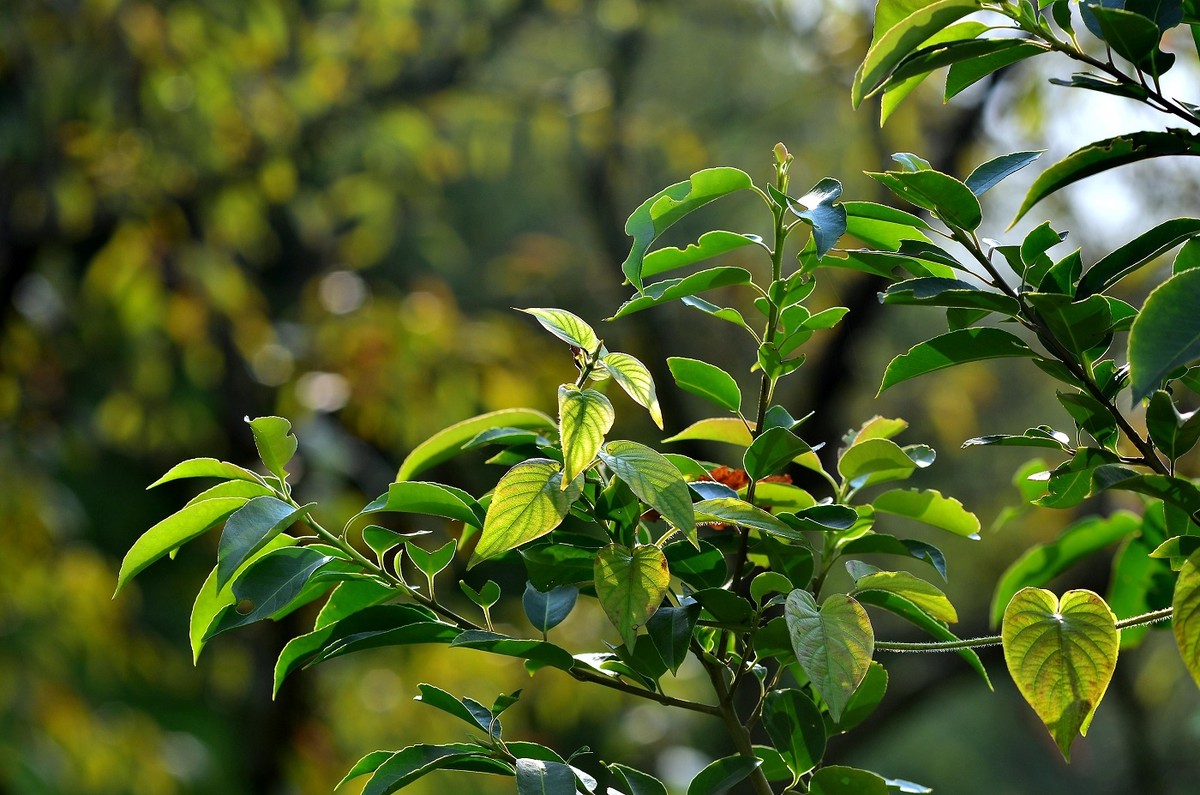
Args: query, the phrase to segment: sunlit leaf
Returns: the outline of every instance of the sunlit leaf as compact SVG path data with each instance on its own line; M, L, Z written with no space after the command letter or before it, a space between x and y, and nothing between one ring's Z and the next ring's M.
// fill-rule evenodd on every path
M494 491L487 512L482 532L471 559L469 568L488 558L494 557L548 533L560 524L579 493L581 484L573 484L565 492L561 487L562 474L558 463L545 459L530 459L514 466L501 478Z
M1133 323L1129 336L1129 356L1133 398L1136 402L1150 395L1171 372L1200 358L1200 314L1193 309L1200 304L1200 269L1191 269L1176 274L1153 290Z
M695 521L689 489L678 469L663 456L650 448L634 442L617 440L607 444L598 453L605 465L618 477L625 482L637 497L650 505L672 524L690 537L694 536Z
M190 505L161 521L148 530L133 544L123 559L118 576L116 591L118 594L129 580L155 561L188 542L194 539L221 522L247 503L247 499L238 497L212 499Z
M574 314L565 310L554 308L529 308L517 310L532 315L549 332L563 341L588 353L593 353L599 346L599 339L590 325Z
M623 353L610 353L601 358L600 364L620 387L636 402L647 409L659 430L663 430L663 419L652 376L644 364L634 357Z
M627 647L631 649L635 646L636 632L659 607L669 585L670 577L667 561L660 549L650 545L640 545L632 549L614 544L603 548L596 557L594 578L596 594L607 616L620 633Z
M267 416L251 420L247 418L261 459L269 471L276 475L281 481L286 479L286 467L297 450L298 443L295 436L291 433L291 422L281 417Z
M559 387L558 394L560 422L560 437L563 451L564 465L561 489L566 490L579 474L591 464L605 437L615 421L615 413L610 402L604 394L592 389L582 390L569 383Z
M1023 341L1009 332L994 328L968 328L950 332L918 344L892 361L885 370L879 393L903 381L931 372L968 362L1005 357L1033 357L1037 355Z
M1103 599L1090 591L1078 590L1068 591L1060 600L1051 592L1035 588L1027 588L1015 594L1005 611L1002 624L1002 637L1006 664L1019 690L1047 727L1065 759L1069 761L1071 745L1078 733L1085 735L1115 669L1119 645L1119 634L1115 626L1115 617Z
M408 481L423 471L458 455L466 444L482 432L496 427L508 427L533 430L553 430L556 426L555 421L546 414L532 409L512 408L486 413L454 424L433 435L413 449L401 464L396 477L396 481Z
M1178 648L1187 668L1198 684L1200 684L1200 551L1191 555L1180 570L1174 592L1172 625Z
M980 523L977 517L965 509L958 500L944 496L936 490L894 489L878 496L871 503L876 511L898 515L939 528L960 536L977 539Z

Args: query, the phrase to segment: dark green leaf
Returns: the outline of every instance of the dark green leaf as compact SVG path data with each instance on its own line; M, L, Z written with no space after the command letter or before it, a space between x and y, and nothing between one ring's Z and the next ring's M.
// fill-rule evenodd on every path
M1105 291L1126 276L1156 259L1165 252L1200 233L1200 219L1188 218L1179 218L1166 221L1143 233L1099 260L1084 275L1079 284L1078 295L1080 299Z
M484 756L482 747L462 744L440 746L422 744L410 746L392 755L381 763L363 790L363 795L389 795L433 771L446 768L453 762Z
M722 266L701 271L683 278L664 280L644 287L643 292L621 305L611 319L618 319L649 308L678 299L692 297L701 292L726 287L750 284L752 280L750 272L742 268L730 266Z
M744 625L750 621L754 612L754 607L747 599L721 587L717 587L697 591L691 595L717 622L733 625Z
M686 657L694 628L701 610L701 605L695 601L684 606L659 608L648 620L646 624L648 635L663 662L675 674Z
M500 737L500 723L488 709L478 702L471 699L460 700L449 693L435 686L426 683L418 684L420 695L413 700L459 718L474 729L479 729L492 736Z
M596 549L563 544L550 544L521 550L521 555L524 560L530 581L539 589L548 590L558 586L589 582L592 580Z
M556 587L547 592L540 591L534 587L533 582L528 582L522 598L522 603L527 616L535 628L544 633L561 623L573 609L578 595L578 588L569 585Z
M909 557L925 561L935 568L942 577L946 580L946 562L943 553L937 548L924 542L908 539L899 539L890 535L875 533L870 533L851 540L840 549L843 555L885 554Z
M666 787L657 779L636 769L617 763L608 763L607 768L612 772L620 776L629 791L629 795L668 795Z
M570 767L562 763L535 759L519 758L516 762L516 782L518 795L576 795L575 776Z
M451 647L459 647L475 649L498 655L524 659L539 666L550 667L569 672L574 662L572 655L564 649L548 642L537 640L513 638L497 633L480 630L468 630L459 634L451 643Z
M227 519L219 544L217 558L217 588L222 587L249 556L260 549L271 539L292 525L311 508L313 504L297 508L273 497L266 496L250 499Z
M673 248L662 248L645 255L642 266L642 277L647 278L664 272L700 262L748 245L762 245L761 239L753 235L747 235L718 230L703 233L695 244L688 245L685 249Z
M1146 414L1147 429L1153 442L1168 458L1175 460L1192 449L1200 439L1200 414L1191 412L1185 416L1180 414L1176 408L1169 393L1160 389L1154 393L1149 403Z
M1018 221L1036 204L1049 195L1077 181L1109 169L1155 157L1178 155L1200 155L1200 139L1190 132L1180 129L1163 132L1141 131L1095 142L1077 150L1042 173L1031 187L1010 227Z
M707 541L700 541L699 550L686 543L669 544L664 551L667 557L672 575L696 589L720 587L728 577L728 570L723 553Z
M847 211L847 233L869 246L889 251L897 251L905 240L929 240L924 232L931 228L924 220L913 214L885 205L869 202L848 202L843 204Z
M728 792L737 784L749 776L762 763L756 758L737 755L716 760L700 771L692 781L687 790L687 795L723 795Z
M808 773L822 760L826 746L826 732L821 713L814 703L803 691L796 689L784 689L770 692L763 703L763 725L776 749L780 751L795 777Z
M758 436L745 452L743 461L745 469L752 480L759 480L773 474L780 468L798 456L811 451L811 447L788 429L780 427L766 429Z
M978 197L1000 182L1038 159L1045 150L1017 152L999 156L985 162L974 169L964 182L970 189ZM1029 46L1029 42L1006 39L1004 40L994 40L997 44L1002 43L1006 46L1006 53L1011 54L1014 45L1021 46ZM951 96L949 79L947 85L947 99Z
M886 783L883 778L872 772L844 766L835 766L822 767L815 773L810 781L809 788L810 795L887 795L888 791Z
M883 391L896 384L920 375L968 362L1005 357L1035 357L1036 355L1022 340L1010 333L999 329L986 327L982 328L968 328L944 334L914 346L906 353L895 358L887 367L879 392Z
M1017 300L998 292L981 289L967 282L956 279L926 277L901 281L889 286L880 296L882 302L892 304L905 304L978 309L1014 317L1019 311Z
M248 565L236 580L232 580L232 591L235 601L221 612L206 630L203 640L207 641L218 634L271 617L288 607L303 591L311 576L319 569L334 559L311 548L290 546L285 546L260 557Z
M1200 358L1200 315L1194 308L1200 305L1200 268L1177 273L1152 291L1131 328L1129 338L1129 356L1133 398L1137 402L1156 390L1171 372Z
M1116 459L1116 455L1107 450L1094 448L1080 448L1071 460L1060 465L1045 476L1047 493L1033 503L1040 507L1067 508L1078 504L1092 494L1092 475L1101 466L1113 463Z
M862 682L851 697L839 721L830 721L828 725L831 733L842 733L859 724L874 711L882 700L886 692L888 681L887 671L880 663L872 661Z

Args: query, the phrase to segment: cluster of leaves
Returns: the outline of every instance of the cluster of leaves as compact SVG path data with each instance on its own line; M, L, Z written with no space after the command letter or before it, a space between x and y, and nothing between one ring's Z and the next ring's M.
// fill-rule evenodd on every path
M691 357L667 360L674 382L722 410L663 441L719 441L742 452L724 465L611 438L616 413L605 387L613 382L664 427L652 377L637 358L609 350L588 322L559 308L524 310L569 348L577 376L559 388L557 418L524 408L493 412L445 428L412 451L391 487L335 534L292 497L286 468L297 447L286 420L267 416L250 422L266 475L213 459L187 460L161 478L214 477L223 480L139 538L125 559L118 584L222 522L216 567L197 598L191 622L194 651L219 632L284 615L328 593L311 632L291 640L279 657L274 684L299 669L361 649L437 642L524 660L527 670L556 669L585 682L722 719L736 753L710 763L691 783L689 794L721 793L747 779L756 792L863 793L928 791L918 785L823 762L827 738L863 722L884 696L888 678L875 650L954 650L987 681L976 647L1001 644L1009 673L1064 752L1088 728L1115 668L1119 648L1134 645L1147 625L1170 616L1185 664L1200 681L1200 491L1175 465L1200 439L1200 421L1181 408L1200 386L1196 275L1198 219L1175 219L1154 227L1084 270L1080 250L1055 260L1049 253L1065 236L1046 223L1011 245L979 238L982 194L1038 157L1027 151L990 160L961 182L913 154L896 155L900 169L871 175L925 216L869 202L840 202L841 184L827 177L797 199L791 195L791 154L776 147L773 181L762 187L733 167L707 169L648 198L628 220L633 246L622 270L636 292L614 319L674 300L740 329L753 344L758 398L745 405L737 377ZM934 545L892 534L892 516L922 523L958 536L978 538L979 521L957 501L934 490L889 487L934 462L930 447L893 442L907 425L876 416L843 438L829 469L798 432L804 421L773 401L778 383L803 365L802 344L840 321L846 309L806 307L819 267L851 268L887 277L883 302L945 308L948 330L895 358L884 374L881 389L961 363L1004 357L1026 357L1060 384L1058 398L1077 426L1073 436L1046 425L966 443L1060 450L1068 460L1034 476L1036 505L1064 509L1110 488L1139 494L1147 510L1084 520L1015 563L996 589L997 637L959 639L949 628L958 614L939 586L906 570L881 570L861 557L908 558L946 577L945 557ZM854 85L855 100L882 91L885 115L932 70L949 65L948 94L1024 57L1057 50L1105 74L1074 76L1069 85L1120 94L1197 122L1193 107L1162 96L1156 80L1175 60L1157 48L1162 30L1183 20L1200 25L1189 3L1083 3L1083 19L1133 71L1080 50L1067 3L880 0L874 40ZM504 737L499 717L520 695L501 695L491 707L422 684L420 702L460 718L473 733L468 741L369 753L346 777L370 776L365 793L390 793L439 768L514 776L519 793L597 791L598 780L553 749ZM1039 176L1021 209L1089 174L1149 156L1189 153L1196 136L1173 130L1097 142ZM469 564L523 572L527 628L494 626L489 609L504 596L496 583L461 589L481 613L477 620L458 614L436 595L437 576L473 541ZM737 192L757 195L770 215L770 238L713 229L685 248L652 247L681 217ZM1057 595L1040 588L1069 564L1122 538L1110 599L1080 589ZM484 447L506 472L478 499L457 487L414 479L442 461ZM548 638L582 597L597 599L621 640L602 649L570 650ZM438 517L462 525L460 537L435 550L422 547L418 536L359 521L379 512ZM1110 293L1120 280L1183 242L1172 273L1138 309ZM927 644L877 641L866 607L894 613L932 636ZM677 278L649 279L744 248L764 253L770 274L717 264ZM666 692L688 658L708 673L714 698L692 702ZM666 793L651 775L612 762L613 792ZM1148 399L1145 434L1117 406L1127 390L1135 403ZM723 306L699 295L721 288L746 295L745 306ZM784 268L787 241L796 230L809 231L792 268ZM830 589L830 573L842 562L854 583L845 594ZM793 466L823 486L816 495L790 482ZM1118 364L1113 341L1129 334L1128 364ZM1000 22L959 21L981 10ZM836 248L845 234L863 247Z

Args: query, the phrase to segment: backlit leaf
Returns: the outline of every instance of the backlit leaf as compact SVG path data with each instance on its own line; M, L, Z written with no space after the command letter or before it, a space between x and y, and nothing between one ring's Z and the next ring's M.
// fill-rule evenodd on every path
M619 631L628 649L634 648L636 632L659 607L669 585L670 577L667 561L660 548L650 545L641 545L632 549L614 544L603 548L596 557L594 578L597 597L610 621Z
M667 459L652 449L634 442L619 440L608 443L598 454L605 465L618 477L625 482L637 497L657 510L667 521L690 537L694 536L695 521L690 492L678 469Z
M1200 684L1200 551L1190 556L1181 569L1174 590L1172 623L1177 645L1187 668L1198 684Z
M487 512L481 535L471 559L469 568L488 558L494 557L550 532L559 525L579 493L581 484L573 484L565 492L561 487L562 474L558 463L545 459L530 459L514 466L501 478L494 491Z
M1006 664L1019 690L1047 727L1065 759L1069 761L1071 745L1077 734L1085 734L1109 683L1117 661L1119 637L1112 611L1098 595L1086 590L1068 591L1060 600L1047 590L1027 588L1015 594L1005 611L1001 630Z
M248 502L244 497L211 499L190 505L161 521L148 530L137 540L125 555L119 571L116 592L120 591L130 579L157 560L186 543L194 539L225 519Z
M560 432L564 461L561 489L566 490L579 474L583 472L593 461L600 446L615 421L615 413L610 402L601 392L591 389L582 390L570 384L563 384L558 391Z
M466 444L482 432L493 428L506 427L533 430L550 430L556 427L555 421L544 413L532 409L514 408L489 412L454 424L433 435L413 449L401 464L396 477L396 481L408 481L423 471L458 455Z
M876 511L903 516L964 537L978 539L980 523L977 517L965 509L958 500L944 496L935 490L895 489L878 496L871 503Z
M554 308L529 308L517 310L532 315L549 332L563 341L588 353L594 352L600 345L599 339L590 325L574 314L565 310Z
M883 391L898 383L918 376L963 363L1003 357L1036 357L1035 353L1021 340L1009 332L994 328L985 327L981 328L967 328L947 333L916 345L907 352L895 358L887 367L879 392Z
M741 402L741 395L739 387L733 377L720 368L699 360L682 357L668 357L667 363L673 377L680 388L698 395L722 407L734 412L739 410Z
M600 366L604 368L618 385L636 402L647 409L659 430L663 430L663 419L652 376L644 364L634 357L623 353L609 353L600 360Z
M297 441L295 436L291 434L291 423L284 418L270 416L247 420L251 428L255 444L261 458L267 469L282 480L286 478L286 467L297 450Z
M1152 393L1171 372L1200 358L1200 315L1194 308L1200 305L1200 269L1191 269L1174 275L1151 292L1138 316L1134 321L1129 336L1129 357L1133 399L1138 402Z

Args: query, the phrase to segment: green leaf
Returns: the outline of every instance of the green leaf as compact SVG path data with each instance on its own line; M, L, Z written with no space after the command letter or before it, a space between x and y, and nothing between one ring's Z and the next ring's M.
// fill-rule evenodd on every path
M968 328L948 333L918 344L892 361L886 369L879 393L905 380L963 363L1003 357L1036 357L1035 353L1022 340L1010 333L999 329L985 327L981 328Z
M1129 10L1092 5L1091 11L1103 34L1103 38L1113 51L1130 62L1149 71L1155 71L1155 65L1159 73L1166 71L1173 59L1164 62L1158 50L1161 32L1153 20Z
M930 211L951 226L971 231L978 227L982 220L982 211L976 196L966 185L951 176L932 170L924 170L912 172L866 172L870 176L886 186L894 193L915 205Z
M1198 684L1200 684L1200 551L1191 555L1180 570L1179 576L1176 582L1172 604L1173 612L1172 625L1178 648L1189 671Z
M661 440L665 443L685 441L714 441L744 447L748 447L752 442L751 431L746 427L746 423L735 417L723 417L700 420L689 426L679 433Z
M852 594L856 596L861 592L876 590L896 594L908 600L930 616L937 620L949 623L956 623L958 619L956 610L943 592L931 584L907 572L893 572L879 571L856 578L855 588Z
M589 582L592 580L595 548L587 548L565 544L550 544L521 550L520 554L524 561L529 578L535 587L546 591L558 586Z
M1145 265L1154 261L1165 252L1200 233L1200 219L1190 218L1177 218L1160 223L1102 258L1090 268L1080 281L1077 293L1079 299L1104 292L1122 279Z
M244 497L206 500L189 506L161 521L148 530L134 543L123 559L118 576L116 593L120 592L128 581L155 561L197 537L224 520L248 502Z
M795 777L803 775L817 766L824 755L826 746L826 732L821 712L803 691L796 689L783 689L770 692L764 701L762 715L763 725L775 748L779 750Z
M877 512L888 513L906 517L961 536L978 540L980 523L976 516L964 508L958 500L946 497L934 490L894 489L878 496L871 503Z
M1032 503L1041 507L1068 508L1078 504L1092 493L1092 478L1095 471L1100 467L1116 460L1116 456L1108 450L1093 448L1080 448L1072 459L1060 465L1048 474L1046 481L1047 493Z
M777 517L739 498L719 497L700 501L694 505L696 519L697 523L716 523L731 524L786 538L804 540L802 536Z
M1044 586L1079 561L1136 532L1140 525L1137 516L1125 511L1119 511L1107 517L1088 517L1071 525L1053 542L1031 546L1005 571L996 585L991 606L991 620L993 627L999 624L1006 608L1013 596L1023 588Z
M753 619L754 607L748 600L723 587L713 587L694 592L692 596L710 615L713 620L730 625L742 625L747 624Z
M518 795L576 795L575 775L569 766L563 763L524 758L519 758L516 762L516 782Z
M559 387L558 393L560 424L560 432L564 461L564 469L561 488L565 491L570 485L593 461L606 435L615 421L615 412L610 402L604 394L592 389L581 390L573 385L565 384Z
M985 77L1008 66L1047 51L1041 43L1027 39L1006 38L988 40L994 43L989 52L976 58L957 62L950 67L947 77L943 100L948 101L953 97Z
M189 637L193 655L193 663L197 661L206 642L206 636L209 628L226 607L236 604L237 600L234 595L232 585L242 573L256 560L274 550L295 544L295 539L284 534L277 536L247 560L224 587L218 588L216 584L216 568L211 571L198 592L194 602L189 622Z
M261 459L268 469L283 482L287 476L286 467L297 450L297 439L290 433L291 423L287 420L279 417L269 416L246 420L251 428L255 444Z
M988 30L988 26L974 21L966 21L946 27L923 42L921 49L910 55L885 83L881 99L880 126L882 127L902 102L927 78L929 73L937 68L932 62L937 59L941 46L951 42L960 43L975 43L970 41ZM900 78L900 70L911 71L909 77Z
M597 453L606 466L618 477L625 482L637 497L655 509L674 526L690 537L694 537L695 521L689 489L678 469L667 459L652 449L638 443L618 440L609 443Z
M461 630L453 625L437 621L432 612L412 605L375 605L360 609L341 619L324 625L310 633L294 638L285 645L276 663L273 689L277 693L285 678L296 669L359 650L383 646L419 643L448 643L460 634Z
M272 538L291 526L312 508L315 503L296 508L274 497L266 496L251 499L228 517L219 544L217 556L217 587L222 587L249 556L260 549Z
M433 435L413 449L401 464L396 477L396 481L408 481L420 473L459 454L465 445L482 432L493 428L506 427L534 430L550 430L556 427L555 421L544 413L532 409L514 408L489 412L454 424Z
M1039 175L1029 190L1010 227L1014 225L1036 204L1053 193L1077 181L1109 169L1155 157L1200 154L1200 140L1190 132L1180 129L1173 129L1165 132L1141 131L1095 142L1077 150Z
M1134 321L1129 336L1129 361L1133 399L1138 402L1158 388L1171 372L1200 358L1200 314L1193 309L1200 304L1200 268L1177 273L1151 292L1138 316Z
M648 410L653 421L659 429L663 430L663 420L652 376L644 364L634 357L623 353L610 353L601 358L599 364L634 401Z
M230 463L211 458L196 458L187 460L175 465L161 477L147 487L149 489L171 481L188 478L205 478L209 477L247 481L258 484L262 483L260 478L251 471Z
M709 764L697 774L688 787L687 795L723 795L728 792L737 784L749 776L761 763L760 759L738 755L720 758Z
M671 270L701 262L742 247L753 245L762 245L761 239L756 236L717 230L703 233L696 243L688 245L685 249L666 247L645 255L642 265L642 277L647 278Z
M339 584L321 609L314 623L314 630L326 627L360 610L389 601L398 594L391 586L372 580L349 580Z
M1060 600L1051 592L1036 588L1026 588L1015 595L1004 612L1001 632L1006 664L1019 690L1044 723L1067 761L1070 757L1070 747L1077 733L1085 735L1114 671L1118 655L1119 637L1112 611L1098 595L1086 590L1069 590Z
M682 542L667 545L664 551L668 559L672 574L695 589L720 587L726 580L729 574L724 555L708 541L701 541L698 549Z
M574 659L568 651L554 644L538 640L514 638L492 632L480 630L468 630L459 634L449 646L475 649L499 655L523 659L540 667L549 667L568 672L574 664Z
M918 468L918 464L899 446L890 440L882 438L871 438L855 444L844 451L838 462L837 468L843 479L852 488L856 489L876 483L907 478Z
M421 744L410 746L393 754L380 764L363 790L361 795L389 795L431 772L448 767L451 763L477 757L483 757L482 748L472 745L450 745L442 746Z
M628 280L638 291L642 292L643 261L651 245L660 234L684 216L720 197L751 188L753 182L746 173L734 168L721 167L702 170L692 175L689 181L672 184L642 203L628 219L624 231L635 239L630 252L622 266L622 270Z
M249 562L238 578L230 581L234 603L226 606L205 631L202 639L203 643L221 633L271 617L288 607L302 593L313 574L335 558L308 547L284 546Z
M943 553L936 547L924 542L910 539L899 539L890 535L871 532L850 540L841 547L842 555L887 554L913 558L928 563L946 580L946 562Z
M830 722L831 733L843 733L858 725L876 709L886 693L888 678L887 670L879 663L872 661L862 682L851 697L840 720Z
M664 784L654 777L633 768L617 763L610 763L605 766L613 773L620 776L629 791L629 795L669 795Z
M898 21L874 40L856 74L852 88L852 104L856 109L866 96L882 84L901 61L939 31L966 15L979 9L975 0L939 0L924 5Z
M798 589L789 594L785 606L785 617L794 653L798 662L828 706L834 722L840 719L852 695L867 673L874 647L874 636L867 613L853 598L840 594L830 595L818 609L812 594Z
M1093 496L1106 489L1115 489L1131 491L1162 500L1172 506L1183 509L1188 515L1200 514L1200 489L1192 481L1178 477L1159 475L1148 475L1121 465L1105 464L1094 469L1091 474L1092 488L1087 496Z
M574 347L589 353L596 351L600 345L600 341L591 326L574 314L565 310L554 308L529 308L518 310L534 317L548 331L556 337Z
M561 623L570 613L574 607L579 593L578 588L572 585L559 586L543 592L535 588L532 582L528 582L522 597L522 605L527 616L535 628L544 633Z
M675 674L686 658L695 625L701 611L701 605L696 601L680 607L660 607L646 622L647 633L664 664Z
M1143 533L1128 538L1122 543L1114 557L1106 600L1115 614L1121 616L1135 616L1170 606L1176 579L1168 562L1149 557L1156 547L1156 542L1148 542L1147 526L1150 522L1143 522ZM1121 651L1136 648L1152 628L1144 625L1123 628L1120 633Z
M738 412L741 402L741 393L736 381L722 369L699 360L682 357L669 357L666 362L678 386L685 390L698 395L732 412Z
M501 478L494 491L486 515L482 532L469 564L469 568L548 533L560 524L580 492L581 486L573 483L567 491L561 488L562 473L557 463L547 459L530 459L514 466Z
M925 277L901 281L889 286L879 297L884 303L966 308L997 312L1011 317L1017 315L1020 308L1016 300L1002 293L981 289L963 280L935 277Z
M451 539L438 549L430 552L408 541L404 542L407 554L412 563L427 577L431 579L450 565L457 549L457 539Z
M468 698L460 700L449 693L430 684L422 683L417 686L421 694L412 700L439 710L460 719L475 729L479 729L492 736L500 737L499 721L496 720L491 711L478 702Z
M743 461L745 469L752 480L759 480L773 474L781 467L799 456L812 451L811 447L788 429L781 427L775 427L767 429L755 439L745 453Z
M964 448L972 446L1004 446L1029 447L1066 450L1070 445L1070 439L1067 435L1048 426L1040 426L1028 429L1021 435L1013 435L997 434L973 438L962 443Z
M869 202L848 202L843 204L847 211L847 233L869 246L893 252L899 250L905 240L929 241L924 232L930 230L929 224L917 216L902 210L885 205Z
M473 527L480 527L483 522L484 512L478 503L464 491L437 483L416 481L400 481L389 485L388 492L372 501L362 510L362 514L385 512L408 513L437 516L462 522Z
M496 604L501 596L501 590L497 583L491 580L487 581L477 590L464 581L460 580L459 587L468 598L475 604L486 610Z
M694 297L698 293L719 288L751 284L752 280L751 273L743 268L728 266L722 266L701 271L683 278L664 280L644 287L644 292L621 305L611 319L615 320L677 299L686 299Z
M834 765L821 768L813 776L809 785L810 795L887 795L888 789L885 779L872 772L854 768Z
M1149 403L1146 414L1147 429L1155 445L1173 461L1192 449L1200 439L1200 414L1191 411L1186 416L1179 414L1168 392L1160 390L1154 393Z
M761 607L766 603L766 597L771 593L787 594L796 587L785 574L777 571L763 571L754 576L751 582L750 595L753 601Z
M1026 292L1023 297L1035 310L1052 334L1067 350L1076 355L1077 359L1082 359L1087 351L1110 337L1113 318L1109 303L1103 296L1093 295L1081 301L1073 302L1069 296L1052 294Z
M634 648L636 632L659 607L669 586L670 576L667 560L659 548L651 545L640 545L632 549L614 544L602 549L596 557L594 578L597 597L610 621L619 631L628 649Z

